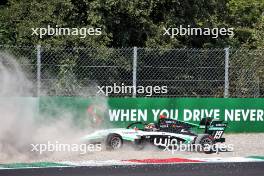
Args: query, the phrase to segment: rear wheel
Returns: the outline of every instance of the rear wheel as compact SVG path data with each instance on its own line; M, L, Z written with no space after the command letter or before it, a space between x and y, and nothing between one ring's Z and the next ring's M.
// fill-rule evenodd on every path
M123 140L121 136L117 134L109 134L106 140L106 149L111 150L117 150L121 148L122 148L123 144Z
M202 135L198 135L198 137L196 139L195 144L196 144L195 146L197 151L206 153L207 154L211 154L213 151L213 147L215 143L213 137L211 135L205 134L200 134Z

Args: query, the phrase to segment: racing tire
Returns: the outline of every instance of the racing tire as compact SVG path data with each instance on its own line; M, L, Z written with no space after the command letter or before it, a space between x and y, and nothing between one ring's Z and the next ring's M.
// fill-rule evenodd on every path
M202 135L198 135L195 141L195 147L198 147L195 149L199 152L202 152L206 154L210 154L213 153L212 147L214 146L215 142L212 136L207 134L200 134Z
M123 140L121 136L117 134L110 134L107 136L106 143L106 150L117 150L121 148L122 148L123 144Z

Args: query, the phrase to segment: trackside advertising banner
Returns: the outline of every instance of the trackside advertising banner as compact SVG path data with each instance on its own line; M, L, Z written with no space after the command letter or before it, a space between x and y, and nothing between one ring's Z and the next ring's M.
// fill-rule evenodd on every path
M62 112L55 111L55 109L63 109L75 114L76 119L83 120L90 120L91 123L96 126L101 126L105 125L113 127L124 127L128 124L135 121L154 122L158 120L160 114L163 114L170 118L198 124L201 119L205 117L212 117L221 119L228 122L229 126L226 132L264 132L264 98L251 98L253 99L245 98L226 98L228 99L220 98L119 98L97 99L74 98L58 97L44 97L40 99L40 107L41 113L57 114Z

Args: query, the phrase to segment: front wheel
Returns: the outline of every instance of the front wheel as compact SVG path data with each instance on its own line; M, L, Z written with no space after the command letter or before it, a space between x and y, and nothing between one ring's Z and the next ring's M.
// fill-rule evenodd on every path
M117 134L109 134L106 140L106 148L109 150L117 150L121 148L122 148L123 144L123 140L121 136Z

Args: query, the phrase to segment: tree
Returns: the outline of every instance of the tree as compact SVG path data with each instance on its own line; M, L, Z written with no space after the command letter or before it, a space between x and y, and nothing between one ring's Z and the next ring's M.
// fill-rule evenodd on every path
M145 0L147 1L133 0L128 1L120 0L55 0L51 1L45 0L41 1L35 0L28 2L22 2L18 0L10 0L7 4L0 9L0 44L27 45L34 45L39 44L51 46L62 46L71 47L75 46L98 47L106 46L109 47L130 47L134 46L145 47L159 47L164 48L187 47L195 47L199 48L210 47L220 47L231 46L238 47L242 46L256 48L262 43L262 36L259 36L259 28L264 7L262 0L253 0L250 4L245 0L220 0L216 1L212 0ZM221 36L216 39L209 36L178 36L172 39L168 36L163 36L164 31L163 27L180 27L178 25L204 28L207 27L212 28L216 27L235 28L235 35L230 37L226 36ZM72 28L91 27L101 27L103 32L101 36L92 36L81 39L80 36L45 36L41 39L32 34L31 28L43 27L47 27L47 25Z
M90 27L90 24L86 23L83 23L83 19L79 20L79 13L76 6L69 0L52 0L54 1L45 0L41 1L35 0L24 2L17 0L10 0L7 7L1 9L0 13L1 15L1 43L4 44L9 43L15 45L34 45L39 44L51 46L68 46L72 47L77 45L80 46L103 46L107 43L108 39L106 35L89 37L80 40L80 36L46 36L42 39L35 35L32 35L32 28L48 27L47 25L63 27L74 27L78 28L85 27Z

